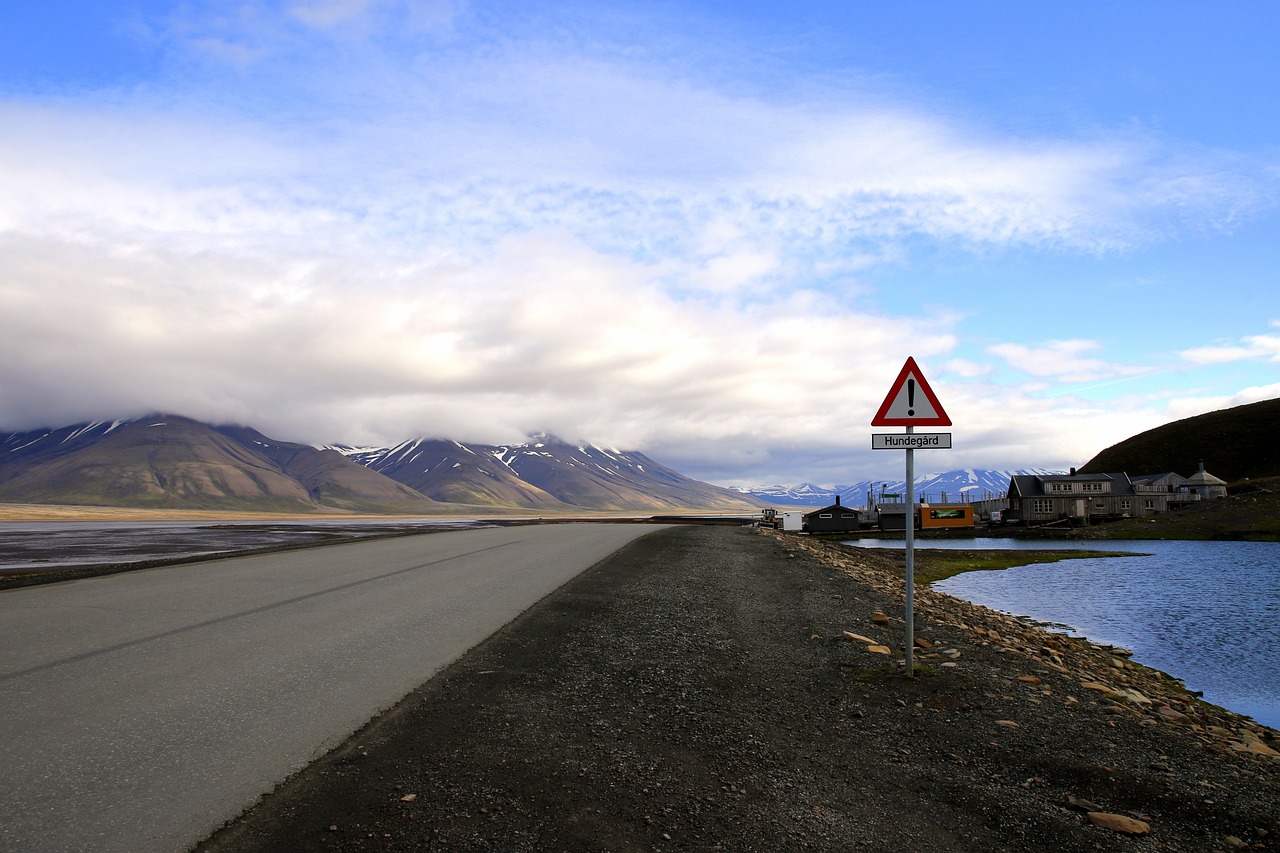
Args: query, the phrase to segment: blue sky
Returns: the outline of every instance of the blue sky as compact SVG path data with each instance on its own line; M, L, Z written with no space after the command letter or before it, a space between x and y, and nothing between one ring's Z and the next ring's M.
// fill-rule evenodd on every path
M901 454L870 451L870 420L906 357L914 356L953 420L954 449L917 460L917 470L971 467L1070 467L1138 431L1205 411L1280 396L1279 72L1269 53L1280 15L1266 3L679 3L521 3L318 0L290 2L124 2L8 4L0 12L0 410L0 428L20 429L165 411L250 424L284 440L389 444L418 434L500 443L537 431L645 451L689 474L723 484L878 479L901 471Z

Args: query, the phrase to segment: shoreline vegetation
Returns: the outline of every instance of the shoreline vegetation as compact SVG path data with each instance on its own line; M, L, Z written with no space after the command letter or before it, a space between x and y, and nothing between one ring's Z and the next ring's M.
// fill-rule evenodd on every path
M1106 551L1098 550L982 550L930 549L926 546L915 548L914 581L916 586L928 586L935 582L967 572L1001 570L1019 566L1083 558L1097 558L1142 556L1137 552Z

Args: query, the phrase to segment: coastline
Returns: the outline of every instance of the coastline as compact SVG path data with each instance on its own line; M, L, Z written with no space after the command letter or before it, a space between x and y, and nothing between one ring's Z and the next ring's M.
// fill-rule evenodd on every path
M447 520L455 518L473 518L480 513L505 518L510 517L531 518L531 511L466 505L434 513L396 514L331 511L301 512L273 512L253 510L179 509L78 505L5 503L0 501L0 522L219 522L246 522L295 521L299 522L384 520L388 522L418 520ZM558 516L553 510L543 514L550 518Z
M914 598L922 612L927 608L931 617L973 632L980 642L993 644L1002 651L1029 655L1037 663L1078 677L1082 685L1127 710L1166 723L1190 726L1192 731L1206 736L1205 743L1245 751L1262 736L1264 743L1260 753L1274 756L1280 763L1280 731L1202 699L1175 676L1130 660L1128 651L1049 631L1033 620L1003 613L934 589L927 584L968 571L998 570L1027 563L1104 556L1136 556L1133 552L1063 551L1055 558L1050 548L1043 551L1010 551L1004 565L959 568L954 564L965 560L964 552L935 552L940 556L961 555L943 570L918 574ZM883 592L903 597L905 582L899 573L904 560L901 551L886 551L883 556L866 552L880 549L860 549L856 557L850 555L846 546L805 537L792 537L788 540L818 559ZM1025 559L1028 553L1039 559Z

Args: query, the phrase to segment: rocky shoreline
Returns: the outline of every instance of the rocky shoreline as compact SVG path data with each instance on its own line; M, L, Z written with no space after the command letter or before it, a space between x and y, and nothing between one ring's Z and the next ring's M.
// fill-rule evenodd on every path
M1005 653L1021 654L1033 665L1046 667L1076 679L1083 690L1104 700L1111 713L1131 715L1155 723L1183 726L1205 745L1215 749L1251 753L1280 760L1280 732L1202 700L1171 675L1129 660L1131 652L1119 648L1095 645L1085 640L1047 631L1033 621L1005 614L919 586L913 598L932 621L972 633L972 642ZM900 554L884 558L861 551L851 556L849 548L799 537L788 537L788 546L806 551L817 559L834 566L858 581L893 596L903 597L905 584L897 571L902 562ZM935 651L926 639L914 654L918 663L940 662L942 667L953 666L959 654ZM1034 686L1041 682L1033 676L1020 676L1020 682ZM904 624L880 614L875 622Z
M737 528L676 527L645 536L545 599L202 845L204 851L324 850L897 851L1203 851L1280 848L1280 735L1190 695L1175 679L1105 650L930 590L917 590L918 674L908 680L901 667L903 581L895 557L777 533Z

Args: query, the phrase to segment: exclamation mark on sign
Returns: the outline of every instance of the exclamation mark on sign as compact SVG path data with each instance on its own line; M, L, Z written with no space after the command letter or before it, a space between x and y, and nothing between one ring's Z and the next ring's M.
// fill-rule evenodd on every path
M914 400L916 384L914 378L907 378L907 384L908 402L909 408L907 412L908 416L914 416Z

